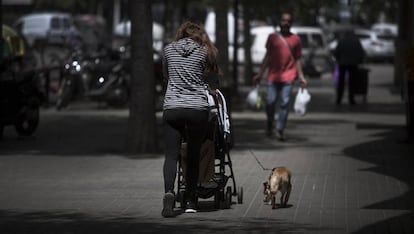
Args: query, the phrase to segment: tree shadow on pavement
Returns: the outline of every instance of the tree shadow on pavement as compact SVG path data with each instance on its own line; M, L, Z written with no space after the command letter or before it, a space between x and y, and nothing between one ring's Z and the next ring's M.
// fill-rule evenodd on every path
M9 129L9 134L0 141L0 155L22 155L55 156L93 156L114 155L132 158L149 158L162 157L163 153L162 146L162 121L158 118L157 125L160 148L159 152L152 154L129 155L125 153L125 149L127 121L127 117L123 116L76 116L64 117L46 116L34 136L30 137L20 138L10 132L14 129ZM289 120L289 128L286 134L287 138L286 142L280 142L274 137L270 138L265 135L265 120L261 119L252 119L247 117L245 118L238 118L232 121L232 129L235 142L235 148L242 150L245 149L269 149L274 150L294 145L299 146L316 148L326 146L322 143L311 142L308 140L314 138L313 133L308 131L301 131L304 129L321 125L327 126L345 123L343 120L327 119L315 120L311 119Z
M161 154L161 150L152 154L130 155L125 153L126 146L127 126L127 116L97 115L88 116L82 115L70 115L44 115L33 137L18 137L13 128L8 129L7 133L0 142L0 155L30 155L77 156L85 155L90 156L117 155L134 158L144 158L149 157L153 158ZM159 139L162 139L161 131L163 126L159 120L157 124Z
M376 140L355 145L344 149L344 153L349 157L372 164L374 166L360 170L383 175L384 180L378 181L379 193L384 194L395 194L398 196L361 207L363 209L398 211L403 211L408 214L390 218L384 220L362 228L354 233L378 233L378 230L383 230L379 233L414 233L414 226L412 222L414 215L414 193L413 189L414 183L414 157L414 145L405 143L403 141L405 133L405 129L401 127L396 127L391 125L371 124L359 124L356 128L363 129L369 129L384 130L380 133L373 134ZM399 181L394 184L385 178L392 178ZM399 183L403 184L406 189L401 189Z
M301 119L289 120L288 127L286 131L286 141L279 141L276 136L270 137L270 138L266 136L265 125L265 120L256 120L248 118L239 118L233 121L234 132L235 136L235 148L239 150L251 149L270 150L277 150L282 148L295 146L296 147L321 148L329 146L321 141L317 142L311 140L316 138L315 132L311 129L316 129L319 125L335 127L335 125L347 123L345 120L329 119L324 118L320 120L314 119Z
M404 102L397 103L393 102L391 103L387 103L379 102L371 97L367 97L366 103L363 99L363 96L359 95L355 95L357 105L352 106L348 104L347 96L344 97L340 106L337 106L334 102L334 98L331 94L321 93L317 93L313 95L308 107L308 111L314 113L361 113L378 114L397 115L401 115L404 111Z
M135 233L216 233L314 233L329 232L330 228L318 227L313 227L309 225L294 223L287 223L277 219L260 219L256 218L228 219L219 219L213 218L209 219L193 217L175 218L164 219L163 217L150 219L132 215L128 216L124 215L106 216L97 217L81 213L59 212L17 212L4 210L0 212L0 233L24 234L67 233L76 234L80 233L97 234L124 233L122 234Z

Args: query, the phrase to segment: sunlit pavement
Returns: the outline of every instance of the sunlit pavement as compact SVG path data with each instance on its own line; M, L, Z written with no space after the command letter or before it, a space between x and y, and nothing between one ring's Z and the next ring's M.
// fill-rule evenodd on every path
M0 148L0 233L247 233L414 233L414 196L413 192L414 176L414 146L405 142L405 119L404 108L399 91L392 84L393 71L390 65L377 64L371 65L370 84L366 104L361 103L362 97L357 97L358 106L349 106L345 97L343 105L339 107L334 105L333 80L329 77L310 80L309 89L313 97L308 112L304 117L291 113L286 133L287 142L265 138L265 116L263 111L243 110L239 102L232 114L236 146L230 151L237 185L243 188L243 204L237 204L237 199L233 196L233 204L230 209L213 210L212 199L200 200L202 209L196 214L179 214L176 218L166 219L161 217L163 186L162 170L163 162L163 153L136 155L124 155L128 111L124 109L103 109L92 103L76 103L59 112L51 108L42 110L40 126L34 137L18 138L13 128L7 126ZM293 189L287 208L274 210L263 202L262 183L273 166L285 166L291 169L293 176ZM157 113L160 139L162 144L161 113ZM248 91L250 87L243 87L242 91ZM242 100L246 94L240 94Z

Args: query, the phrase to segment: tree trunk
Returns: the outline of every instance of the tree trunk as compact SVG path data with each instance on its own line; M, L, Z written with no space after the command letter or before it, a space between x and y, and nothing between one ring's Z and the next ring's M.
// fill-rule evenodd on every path
M142 153L155 152L157 149L157 138L155 108L155 84L153 70L152 28L151 0L129 0L128 7L130 11L131 23L131 73L130 96L129 113L127 139L127 152L132 154L137 153Z
M214 1L215 3L216 24L215 29L216 46L219 51L217 61L218 59L218 64L222 71L223 75L222 80L220 80L220 86L223 88L231 88L231 82L232 80L229 74L228 63L229 65L228 52L228 24L227 17L228 5L227 1Z
M164 0L165 7L164 16L164 44L167 44L172 41L174 37L175 27L175 19L174 2L173 2L169 0Z
M244 66L244 75L245 85L252 85L253 69L253 67L251 53L252 40L250 32L251 28L250 26L251 14L251 9L247 6L246 1L248 1L249 0L245 0L242 2L243 6L243 36L244 40L243 44L245 61Z
M3 26L3 15L2 10L3 12L3 7L2 0L0 0L0 24L2 28ZM0 60L0 65L3 66L3 54L1 55ZM3 37L1 37L0 40L0 44L4 46L3 41ZM4 53L4 47L2 50L2 54L3 53ZM1 132L0 134L2 134Z
M165 30L164 31L164 43L167 44L173 41L175 37L175 34L180 25L183 21L185 19L186 19L188 14L187 9L187 1L185 0L177 0L173 1L169 0L164 0L165 7L164 16L164 26Z

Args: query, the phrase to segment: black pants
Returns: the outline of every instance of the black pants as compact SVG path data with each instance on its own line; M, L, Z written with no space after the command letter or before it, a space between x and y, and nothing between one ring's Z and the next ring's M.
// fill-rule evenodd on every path
M341 104L345 86L345 75L347 71L348 73L348 99L350 104L355 104L354 98L354 94L355 80L358 79L358 66L356 65L340 65L339 68L339 77L337 87L337 95L336 102L337 104Z
M185 136L187 141L187 162L186 185L186 198L195 196L195 191L197 184L199 169L200 150L206 134L208 122L208 111L188 109L172 109L170 110L165 110L163 114L164 124L165 159L163 168L165 192L174 190L174 184L177 172L177 163L180 153L182 136Z

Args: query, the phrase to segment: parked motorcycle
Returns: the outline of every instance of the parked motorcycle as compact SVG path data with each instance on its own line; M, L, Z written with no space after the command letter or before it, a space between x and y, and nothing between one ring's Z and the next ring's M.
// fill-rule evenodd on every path
M33 70L29 71L18 71L6 68L3 65L0 81L0 139L3 134L4 127L8 125L13 125L20 136L29 136L33 134L37 128L39 121L39 109L41 104L44 100L44 95L39 90L37 80L39 73L37 73Z
M78 98L85 97L87 92L88 92L91 81L91 73L96 65L101 63L100 57L98 55L88 56L84 55L82 51L76 50L72 52L70 57L67 62L63 66L61 74L62 74L57 93L57 98L56 105L57 111L67 106L72 99Z
M117 107L124 106L128 103L130 95L130 68L131 64L129 47L123 46L116 50L107 51L105 54L96 56L86 56L79 52L73 54L71 58L64 66L62 74L62 79L58 93L58 97L56 105L58 110L67 106L70 101L77 97L82 97L94 101L108 104L106 105ZM162 75L162 69L161 58L154 50L154 65L153 69L156 82L155 92L157 93L157 97L161 97L164 91L164 85Z
M111 106L120 107L118 106L123 106L128 102L129 96L130 73L129 71L130 61L127 59L121 59L121 60L108 63L109 62L95 66L95 68L92 72L93 81L87 94L90 99L99 102L103 102Z
M87 96L91 99L100 102L104 102L111 106L123 106L128 103L130 95L131 65L131 61L129 56L123 56L126 54L123 53L120 60L111 64L106 64L107 66L102 65L95 67L94 76L95 80ZM162 61L160 55L154 51L154 64L153 68L155 83L156 105L160 106L163 100L162 96L165 91L165 84L163 80L162 69Z
M309 53L306 54L303 58L302 68L305 75L314 78L318 78L323 74L329 72L329 73L333 72L334 66L334 60L330 53L326 53L325 51L318 51L317 46L315 45L311 45Z

